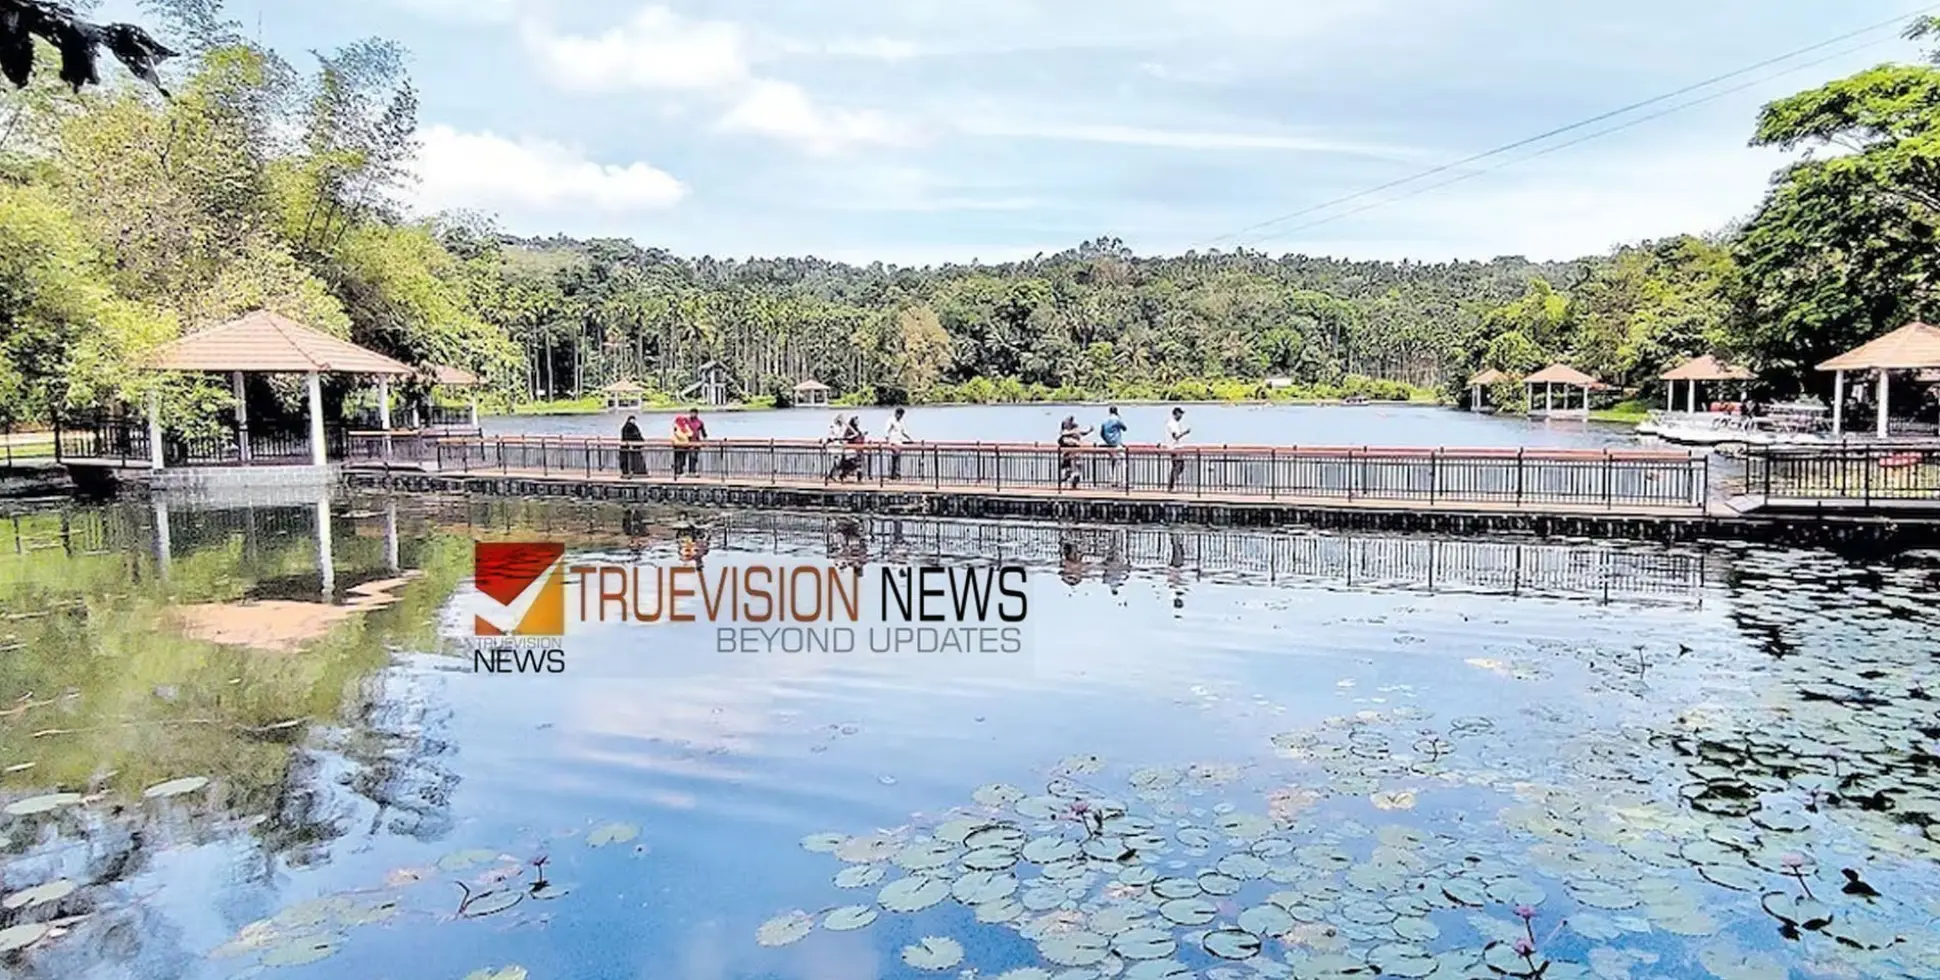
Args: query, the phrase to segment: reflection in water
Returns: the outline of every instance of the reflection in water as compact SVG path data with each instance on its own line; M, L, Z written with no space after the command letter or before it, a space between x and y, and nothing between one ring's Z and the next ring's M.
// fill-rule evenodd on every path
M1141 939L1205 978L1221 965L1206 945L1244 955L1244 976L1516 976L1503 954L1518 902L1534 908L1547 976L1940 976L1927 906L1940 887L1934 569L1911 559L1855 561L1821 553L1165 527L1096 527L445 499L351 498L254 509L137 505L17 513L0 525L0 887L8 894L70 881L73 891L0 910L0 947L36 929L9 975L65 978L397 975L457 976L518 963L537 976L655 976L676 960L720 977L892 975L921 936L949 938L982 975L1091 959L1093 929L1165 927ZM464 594L474 537L566 541L573 552L697 564L773 554L854 564L1016 561L1059 580L1032 600L1036 645L1028 664L968 665L915 657L722 657L694 631L569 635L573 671L545 681L464 673ZM292 602L350 609L376 592L391 595L285 651L212 643L172 626L182 608ZM937 905L897 913L881 889L942 866L953 876ZM1153 861L1064 857L1108 848L1067 814L1076 803ZM969 848L951 840L954 817L1013 822ZM1008 865L978 879L963 861Z

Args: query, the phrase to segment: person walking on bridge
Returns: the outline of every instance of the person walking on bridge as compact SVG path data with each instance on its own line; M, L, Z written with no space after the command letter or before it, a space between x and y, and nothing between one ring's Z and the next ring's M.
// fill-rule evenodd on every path
M1098 429L1100 444L1109 451L1107 455L1110 461L1113 483L1119 483L1125 453L1123 443L1124 435L1128 428L1120 416L1117 406L1109 406L1107 412L1107 417Z
M620 433L620 442L619 463L622 477L644 475L646 471L643 448L644 436L637 423L635 416L629 415L625 420Z
M1166 430L1168 450L1171 456L1167 484L1167 492L1175 492L1180 475L1184 474L1186 467L1186 439L1191 433L1191 428L1184 423L1184 411L1182 407L1174 407Z
M894 410L893 417L886 427L885 440L889 446L890 461L889 480L900 480L903 447L913 441L905 424L905 408L899 407Z
M684 474L697 475L700 455L698 444L706 438L706 428L695 407L690 407L686 415L677 417L673 422L674 474L676 478Z
M1082 438L1092 430L1088 428L1080 428L1072 416L1067 416L1062 422L1057 442L1059 449L1059 483L1074 489L1079 485L1078 460Z

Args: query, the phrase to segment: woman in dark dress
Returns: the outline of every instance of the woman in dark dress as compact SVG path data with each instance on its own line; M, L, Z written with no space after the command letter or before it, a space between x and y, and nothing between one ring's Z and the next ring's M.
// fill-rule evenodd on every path
M643 446L644 436L634 416L627 416L620 434L621 447L620 454L620 468L623 476L644 475L646 471Z

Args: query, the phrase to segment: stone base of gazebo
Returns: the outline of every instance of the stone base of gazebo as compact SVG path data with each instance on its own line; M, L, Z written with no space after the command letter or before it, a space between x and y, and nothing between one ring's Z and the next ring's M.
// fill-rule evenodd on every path
M179 493L220 494L238 490L314 490L334 486L340 475L336 463L323 466L295 465L252 467L224 466L191 466L146 472L146 481L151 489Z

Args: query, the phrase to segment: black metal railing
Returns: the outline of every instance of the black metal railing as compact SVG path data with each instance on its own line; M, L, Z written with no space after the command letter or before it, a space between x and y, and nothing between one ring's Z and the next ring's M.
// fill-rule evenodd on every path
M1887 501L1928 501L1940 499L1940 440L1751 447L1745 452L1743 492L1773 501L1828 501L1857 502L1863 506Z
M392 412L391 427L394 431L418 428L447 428L476 429L469 406L432 404L427 406L399 407ZM344 424L348 429L378 431L383 429L379 411L373 406L362 406L345 412Z
M238 465L309 465L313 460L309 431L280 428L250 428L246 458L235 430L188 434L165 431L162 441L162 461L166 467ZM137 468L151 465L150 432L147 422L132 418L61 422L54 430L55 458L63 463L83 463ZM348 429L339 425L325 425L326 460L345 459Z
M1408 503L1486 503L1506 505L1566 505L1595 508L1701 508L1708 491L1704 458L1689 452L1221 446L1063 449L1043 444L928 443L904 445L827 446L813 441L716 440L688 448L657 440L624 446L616 439L591 437L498 437L411 435L384 435L359 431L350 435L347 460L354 464L413 464L445 472L489 472L547 476L680 478L749 485L860 484L1003 492L1008 490L1183 498L1330 499Z

